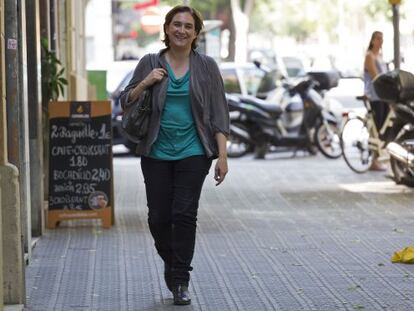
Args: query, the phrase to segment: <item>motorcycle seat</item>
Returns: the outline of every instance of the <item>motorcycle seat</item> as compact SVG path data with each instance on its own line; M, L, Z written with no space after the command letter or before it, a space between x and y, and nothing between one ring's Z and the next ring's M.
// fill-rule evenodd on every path
M271 114L276 117L280 116L283 112L282 108L278 105L273 103L271 104L266 101L260 99L253 96L239 96L240 100L245 103L250 104L263 110Z
M373 82L375 90L380 99L393 102L405 102L414 100L414 75L411 73L403 70L395 69L395 70L384 73L376 77Z

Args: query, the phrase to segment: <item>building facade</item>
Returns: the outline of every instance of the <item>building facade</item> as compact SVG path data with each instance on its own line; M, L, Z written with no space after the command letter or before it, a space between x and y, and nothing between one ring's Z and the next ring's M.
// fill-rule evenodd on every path
M47 207L47 152L44 144L45 126L48 122L46 110L48 99L42 91L42 61L45 50L42 50L41 41L47 39L47 50L54 51L64 70L64 77L68 82L64 94L59 97L63 100L87 100L88 87L85 63L85 10L88 0L42 0L38 1L24 0L13 1L5 0L0 2L0 31L1 35L0 48L0 92L1 96L0 113L0 246L0 285L0 310L6 305L24 305L26 297L24 268L30 261L32 248L37 238L43 234L45 223L45 214Z

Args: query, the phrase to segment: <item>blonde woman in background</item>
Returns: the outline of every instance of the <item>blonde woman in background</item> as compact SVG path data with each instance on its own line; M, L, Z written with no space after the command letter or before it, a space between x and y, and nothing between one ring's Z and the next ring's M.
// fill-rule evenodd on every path
M379 31L373 31L365 57L364 66L364 81L365 89L364 91L370 102L371 107L373 111L374 119L378 130L382 128L389 110L387 103L381 101L374 89L373 82L376 76L387 71L386 65L382 58L381 52L383 41L383 33ZM384 171L388 168L384 163L382 163L377 159L377 155L374 155L374 160L369 170Z

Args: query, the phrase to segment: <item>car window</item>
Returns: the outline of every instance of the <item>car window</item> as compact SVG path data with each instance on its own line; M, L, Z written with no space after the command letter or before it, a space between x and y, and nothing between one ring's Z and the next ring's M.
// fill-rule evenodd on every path
M234 69L224 69L220 71L223 79L225 92L228 93L242 93L241 89L238 77L237 78L236 70Z
M296 77L305 75L304 65L300 59L293 57L284 57L282 58L286 68L287 73L289 77Z
M278 70L274 69L266 73L261 80L256 93L255 96L262 97L266 97L266 93L275 89L277 86L281 78L281 74Z
M132 78L133 74L133 71L130 71L123 79L117 88L120 91L124 90L125 88L128 84Z
M245 82L247 93L250 95L256 95L257 92L261 83L262 79L264 75L264 72L255 68L245 68L240 70L242 75L241 79Z

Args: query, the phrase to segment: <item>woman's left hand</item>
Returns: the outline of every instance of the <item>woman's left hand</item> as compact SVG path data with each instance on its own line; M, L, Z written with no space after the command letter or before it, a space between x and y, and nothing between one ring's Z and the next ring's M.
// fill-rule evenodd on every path
M217 181L216 186L220 185L223 181L228 171L227 158L225 157L219 157L216 162L215 169L215 174L214 179Z

